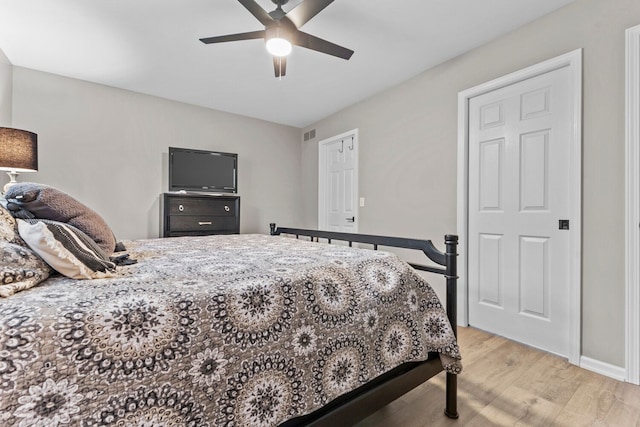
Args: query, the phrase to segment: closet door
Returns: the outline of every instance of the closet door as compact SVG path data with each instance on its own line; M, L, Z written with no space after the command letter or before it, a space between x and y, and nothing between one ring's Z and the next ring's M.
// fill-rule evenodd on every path
M469 105L469 318L470 325L564 356L569 355L570 235L580 231L570 229L570 192L571 102L569 94L570 82L568 67L564 67L493 91L471 99Z

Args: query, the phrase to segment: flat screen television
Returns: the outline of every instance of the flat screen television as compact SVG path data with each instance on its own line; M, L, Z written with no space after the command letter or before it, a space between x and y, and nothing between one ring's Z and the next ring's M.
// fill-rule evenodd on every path
M169 147L169 191L182 191L232 193L237 193L237 154L203 150Z

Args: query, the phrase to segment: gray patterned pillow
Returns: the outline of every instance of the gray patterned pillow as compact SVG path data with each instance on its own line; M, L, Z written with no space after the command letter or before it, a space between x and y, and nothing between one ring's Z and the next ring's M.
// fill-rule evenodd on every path
M0 297L8 297L19 291L31 288L48 278L52 270L44 261L31 250L25 246L22 246L0 239Z
M9 188L5 196L8 202L7 206L14 217L25 219L31 218L46 219L67 223L77 228L85 233L90 237L109 255L113 252L116 245L116 240L113 232L101 216L91 209L67 194L52 187L35 183L18 183Z

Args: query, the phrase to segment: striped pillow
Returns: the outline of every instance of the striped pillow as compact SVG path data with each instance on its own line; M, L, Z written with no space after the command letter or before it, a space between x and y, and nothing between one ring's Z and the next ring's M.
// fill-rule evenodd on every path
M19 234L32 250L36 253L54 269L65 276L76 279L92 279L113 277L115 270L115 265L98 245L93 240L80 230L68 224L50 220L36 219L29 219L25 220L19 219L18 224Z

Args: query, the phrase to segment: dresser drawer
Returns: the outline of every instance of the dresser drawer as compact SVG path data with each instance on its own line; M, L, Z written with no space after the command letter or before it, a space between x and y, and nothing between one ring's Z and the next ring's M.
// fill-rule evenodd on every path
M200 232L223 231L235 231L237 226L235 217L215 216L181 215L170 215L168 218L168 227L171 232Z
M236 199L221 199L210 197L199 198L193 197L170 197L168 200L167 213L170 215L206 215L227 216L234 217L236 214Z

